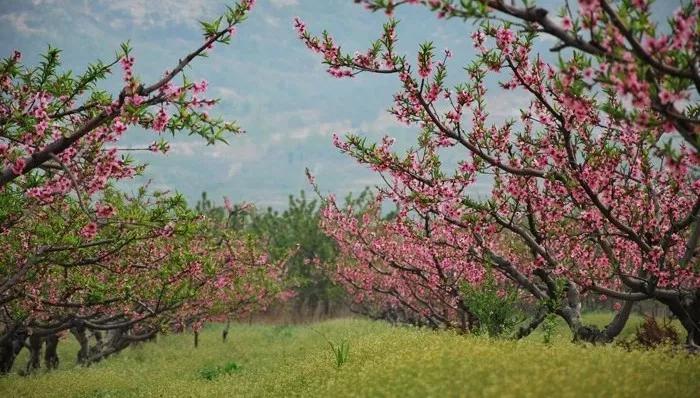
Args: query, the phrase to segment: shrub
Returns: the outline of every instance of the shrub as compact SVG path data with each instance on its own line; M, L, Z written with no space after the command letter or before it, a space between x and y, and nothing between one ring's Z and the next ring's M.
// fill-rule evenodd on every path
M550 313L546 317L541 326L543 333L543 342L546 344L552 344L552 339L556 330L556 319L555 315Z
M638 346L646 348L653 348L662 345L670 344L675 345L680 344L681 340L678 332L672 325L669 319L665 319L660 324L654 316L645 316L644 322L639 326L636 329L634 341Z
M213 380L223 375L229 375L233 373L242 369L242 367L235 362L232 361L227 363L223 366L207 366L199 370L199 374L200 378L207 380Z
M464 303L479 321L479 328L475 331L478 333L486 333L492 337L498 337L508 333L513 330L516 325L522 321L523 315L522 311L517 307L517 292L513 289L499 285L491 272L489 272L483 284L476 286L465 284L462 287L462 294Z

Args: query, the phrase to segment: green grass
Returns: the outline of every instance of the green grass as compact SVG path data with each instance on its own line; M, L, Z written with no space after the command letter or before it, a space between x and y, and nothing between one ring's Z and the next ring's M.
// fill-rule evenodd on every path
M201 335L199 348L193 348L191 334L160 337L158 342L127 349L119 355L89 368L75 367L74 362L76 346L71 339L60 344L61 365L58 371L27 377L12 375L0 379L0 397L159 397L316 396L320 397L381 396L569 397L573 396L610 397L697 397L700 390L700 357L656 351L626 351L615 346L587 347L569 343L566 331L559 327L551 345L543 345L540 333L522 342L505 341L404 327L393 327L384 323L361 320L344 319L307 326L234 325L227 343L221 343L219 326L208 327ZM334 354L319 332L335 343L346 339L350 345L348 360L340 367L336 366ZM604 323L604 315L594 314L589 317L592 322ZM640 319L635 319L627 329L629 334ZM24 366L27 357L22 356L16 366Z

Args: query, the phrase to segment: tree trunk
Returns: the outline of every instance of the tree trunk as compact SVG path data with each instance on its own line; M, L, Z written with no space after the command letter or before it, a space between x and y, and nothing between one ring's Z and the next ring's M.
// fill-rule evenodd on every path
M43 338L34 334L29 336L27 348L28 348L30 353L25 372L26 374L30 374L34 371L39 369L41 364L41 354L43 343Z
M318 322L322 319L323 307L323 300L320 298L316 300L316 301L313 312L313 320Z
M700 350L700 289L697 289L692 293L679 298L659 298L658 300L667 306L671 312L680 322L687 333L686 343L689 349L696 350Z
M462 298L460 298L458 303L458 307L460 311L461 317L462 326L465 332L471 333L479 329L480 326L479 321L477 318L466 304Z
M222 332L222 339L223 343L226 343L230 328L230 319L227 319L227 322L225 327Z
M27 337L25 331L15 326L10 326L4 335L0 337L0 374L6 374L11 371L17 356L24 346L24 341Z
M46 368L50 370L53 369L57 369L59 364L59 358L57 352L57 346L59 342L59 338L57 334L52 334L45 337L45 342L46 342L44 358Z
M70 329L71 332L79 343L80 348L77 354L77 363L83 365L87 364L88 359L90 355L89 339L86 334L86 330L84 326L77 326Z
M567 298L565 303L558 309L555 312L565 320L573 334L573 341L589 342L595 344L602 344L611 343L619 334L623 329L630 316L634 303L633 301L627 301L609 324L601 330L596 325L584 325L582 321L580 311L581 307L579 299L579 295L577 287L574 283L571 283L567 289Z
M548 314L547 306L541 306L538 310L534 317L526 324L521 326L513 337L515 339L520 339L529 336L546 318Z
M305 297L301 306L300 316L296 321L297 323L301 321L305 321L308 317L309 311L310 313L309 308L311 305L311 296L306 296L308 297Z
M99 334L99 343L94 346L92 351L88 357L86 363L88 366L94 363L97 363L113 354L117 353L129 346L132 342L141 341L145 339L129 339L127 335L129 328L118 328L116 329L112 329L108 331L108 338L105 342ZM99 351L95 350L99 346L101 347ZM94 334L97 340L98 334Z
M458 313L459 314L459 318L460 332L463 333L467 333L468 331L468 327L467 318L466 314L464 310L460 309Z
M103 351L104 347L103 333L100 331L93 331L92 334L95 340L95 344L90 348L90 355L92 356L99 353Z
M196 331L194 333L194 347L197 348L198 348L199 342L199 333L200 332Z
M292 323L293 323L295 319L299 319L303 317L303 311L304 307L305 299L301 299L300 297L296 297L294 300L294 307L292 317Z
M577 284L572 281L567 281L564 291L564 297L561 297L560 292L557 285L548 272L541 268L533 271L533 274L537 276L545 283L548 297L550 301L553 300L557 302L556 308L552 308L552 303L548 304L549 311L553 312L563 318L569 327L573 335L573 342L587 342L595 344L608 343L612 342L617 335L621 332L629 318L634 302L630 301L625 302L622 309L617 313L611 322L602 330L594 325L584 325L581 318L581 306L580 295Z

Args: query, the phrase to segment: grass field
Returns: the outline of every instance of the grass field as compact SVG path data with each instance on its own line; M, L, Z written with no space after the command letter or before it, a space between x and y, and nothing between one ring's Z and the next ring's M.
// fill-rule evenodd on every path
M537 333L523 342L505 341L404 327L393 327L385 323L346 318L307 326L233 325L227 344L220 340L220 326L210 326L201 335L199 348L193 348L191 335L161 336L157 342L131 348L90 368L75 367L74 362L76 345L69 339L60 345L61 366L58 371L27 377L12 375L0 379L0 397L225 397L248 396L270 397L305 396L330 397L362 396L573 397L700 397L700 357L656 351L626 351L615 346L587 347L571 344L563 328L558 331L551 345L542 344L542 335ZM327 343L320 333L337 343L346 338L350 345L349 360L338 369ZM16 367L24 366L27 357L21 356ZM603 322L603 317L591 315L592 322ZM639 319L635 319L625 333L630 333Z

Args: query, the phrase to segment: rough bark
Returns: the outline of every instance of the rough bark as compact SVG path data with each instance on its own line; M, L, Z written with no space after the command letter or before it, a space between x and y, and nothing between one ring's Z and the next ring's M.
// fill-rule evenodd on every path
M101 331L94 331L93 330L92 335L95 340L95 344L90 348L90 355L92 356L99 353L104 349L104 345L103 334Z
M80 348L77 354L77 363L83 365L87 364L90 353L89 340L86 333L86 328L83 326L77 326L70 329L71 332L79 343Z
M700 289L696 289L695 291L678 297L666 298L659 298L658 300L667 306L671 312L680 322L687 333L686 343L689 349L696 350L700 349Z
M332 312L332 303L330 299L328 298L324 298L323 301L324 309L323 311L324 319L328 319L330 316Z
M541 306L538 310L534 317L530 321L524 325L520 326L517 331L513 337L515 339L521 339L530 335L546 318L548 314L548 310L545 306Z
M111 329L107 333L108 337L105 341L100 333L98 342L92 349L86 361L86 365L90 365L101 361L112 355L121 351L127 347L132 343L137 341L141 341L144 339L130 339L127 334L129 329L127 327ZM95 335L96 339L98 335Z
M39 369L41 365L41 354L43 343L44 342L42 337L34 334L31 334L27 340L28 342L27 347L29 351L29 359L26 366L25 373L29 374Z
M601 329L594 325L584 325L581 316L581 306L580 295L577 284L572 281L567 281L564 291L563 297L561 297L555 282L546 270L538 269L532 272L543 281L546 287L546 291L550 301L559 303L554 306L550 305L550 310L565 320L573 335L573 341L578 342L586 342L596 344L601 344L610 343L617 337L624 327L629 317L634 301L626 301L622 308L605 328Z
M131 334L129 328L120 328L110 330L108 339L103 344L101 351L92 353L88 359L88 365L98 362L114 354L118 353L131 345L135 343L152 340L157 333L158 329L154 329L150 331L137 335Z
M44 360L46 368L50 370L58 368L59 363L59 359L58 355L57 350L59 339L58 335L54 334L45 337L45 349Z
M0 374L6 374L11 371L17 356L24 346L24 342L27 336L27 334L25 330L21 328L17 328L16 326L10 326L0 338Z
M567 303L556 311L566 322L573 334L573 341L578 342L586 342L596 344L602 344L611 343L619 334L623 330L631 312L634 302L630 301L625 302L622 308L616 314L612 321L605 327L601 329L594 325L586 325L582 322L580 310L581 306L578 297L578 291L576 285L571 283L567 290ZM575 289L575 292L570 292Z
M222 340L225 344L226 343L230 328L230 319L228 319L225 327L222 332Z

